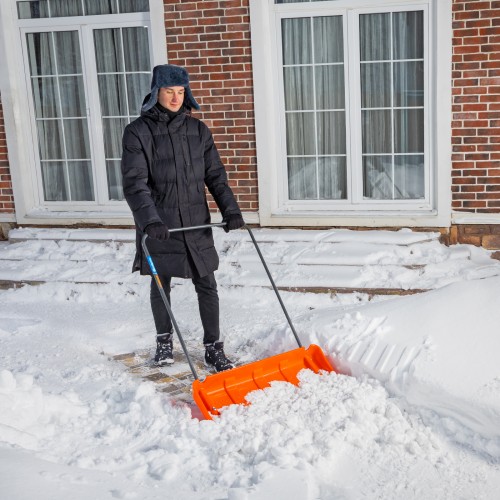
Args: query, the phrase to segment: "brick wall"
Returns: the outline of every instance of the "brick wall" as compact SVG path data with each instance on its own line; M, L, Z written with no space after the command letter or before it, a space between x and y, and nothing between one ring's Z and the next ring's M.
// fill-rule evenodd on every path
M249 0L190 1L164 0L166 36L169 63L184 66L189 70L193 93L202 109L192 114L203 120L212 130L217 147L228 172L230 184L243 211L258 211L255 133L249 10ZM211 208L215 207L212 201Z
M453 0L453 112L452 203L452 210L481 213L500 213L500 1L487 1Z
M2 105L1 94L0 97L0 214L10 213L9 214L14 213L14 205L12 185L9 165L7 147Z
M476 224L474 225L459 225L450 227L449 243L454 244L458 243L469 244L483 247L487 249L500 249L500 225ZM500 258L500 253L498 253L495 258Z

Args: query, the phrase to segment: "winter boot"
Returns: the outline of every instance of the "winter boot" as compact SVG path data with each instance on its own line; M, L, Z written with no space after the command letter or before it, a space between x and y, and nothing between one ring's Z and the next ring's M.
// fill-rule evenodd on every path
M154 359L156 365L161 366L166 364L170 364L174 363L173 354L173 337L172 333L157 335L157 346L156 353Z
M216 371L219 372L227 370L234 368L234 365L226 356L223 349L223 342L216 342L212 344L205 344L206 351L205 352L205 365L215 368Z

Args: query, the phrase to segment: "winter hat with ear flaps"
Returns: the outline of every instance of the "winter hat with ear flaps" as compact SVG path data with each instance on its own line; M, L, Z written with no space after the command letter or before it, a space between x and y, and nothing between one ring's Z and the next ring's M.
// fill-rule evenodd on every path
M189 76L187 70L179 66L167 64L163 65L154 66L151 84L151 92L149 100L142 106L142 111L146 111L152 108L157 102L159 89L163 87L168 87L181 86L185 88L185 92L184 105L189 108L200 109L199 105L193 97L189 84Z

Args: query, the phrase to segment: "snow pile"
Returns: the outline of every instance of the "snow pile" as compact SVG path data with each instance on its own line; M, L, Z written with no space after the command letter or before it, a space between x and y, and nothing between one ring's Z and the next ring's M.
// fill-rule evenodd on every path
M468 441L472 432L481 435L482 450L500 459L500 396L500 372L497 354L500 350L500 336L492 334L490 325L500 324L500 277L487 280L459 283L426 294L404 297L394 301L380 302L353 308L350 312L337 315L325 310L313 315L309 337L324 345L337 359L340 366L354 374L367 373L384 382L391 392L403 396L410 404L427 409L460 422L469 432L457 429L457 439ZM484 311L484 317L477 311Z
M277 284L285 287L373 288L429 289L438 288L450 283L500 275L500 262L490 259L488 252L469 245L458 245L447 247L439 243L439 233L419 233L404 229L397 231L353 231L337 229L325 231L277 230L258 229L253 232ZM134 234L125 230L121 236L118 230L65 230L24 228L11 231L10 236L16 243L0 246L0 280L51 281L140 284L140 278L130 272L135 246ZM217 276L219 284L225 286L269 286L269 282L249 234L245 230L227 233L217 228L214 233L216 247L220 250L221 264ZM101 243L84 241L87 236Z

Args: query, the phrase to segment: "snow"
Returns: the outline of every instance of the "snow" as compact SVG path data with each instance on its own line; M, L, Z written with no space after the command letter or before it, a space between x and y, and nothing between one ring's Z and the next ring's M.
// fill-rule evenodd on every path
M280 381L249 395L249 406L230 406L211 422L194 419L189 406L157 390L157 385L134 374L111 356L153 347L154 329L149 306L149 279L129 273L134 252L133 233L127 230L60 230L24 228L11 232L11 243L0 243L0 279L44 283L0 291L0 499L114 499L259 500L292 498L300 500L367 499L497 499L500 477L500 344L500 264L485 250L466 245L447 247L439 243L437 233L334 230L330 231L254 230L277 284L285 289L281 294L304 345L319 344L341 372L317 375L303 370L298 387ZM215 232L221 263L217 276L221 301L221 320L228 353L243 363L295 348L294 340L245 231ZM195 293L190 281L174 280L172 299L177 320L189 346L198 346L201 336ZM354 288L423 290L427 292L404 296L373 295L354 291L344 294L289 292L294 287Z

